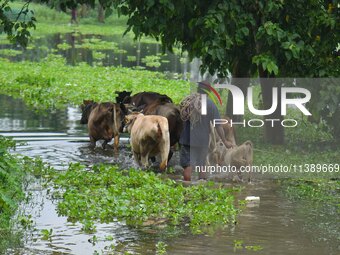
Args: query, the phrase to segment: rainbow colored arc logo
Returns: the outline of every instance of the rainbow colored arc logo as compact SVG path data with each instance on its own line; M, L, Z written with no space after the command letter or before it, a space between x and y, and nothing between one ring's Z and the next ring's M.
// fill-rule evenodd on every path
M218 105L218 103L221 105L222 105L222 100L220 95L211 85L207 83L200 82L198 83L202 90L208 95L209 99L211 99L215 105ZM217 101L218 99L218 102Z

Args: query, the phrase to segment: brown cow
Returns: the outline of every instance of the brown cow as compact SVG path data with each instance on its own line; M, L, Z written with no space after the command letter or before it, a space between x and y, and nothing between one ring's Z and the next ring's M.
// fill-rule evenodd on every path
M80 107L82 111L82 115L81 117L80 124L88 124L88 119L91 112L94 107L97 106L97 103L92 100L83 100L83 104Z
M179 140L181 133L183 129L183 120L181 119L180 112L177 106L172 103L168 103L164 102L161 100L157 100L151 104L147 105L142 111L143 114L148 115L157 115L162 116L167 118L169 126L170 140L170 146L174 146Z
M125 119L125 124L124 131L128 131L130 134L130 142L135 161L141 166L146 167L148 166L148 161L150 157L160 156L161 159L159 168L163 170L167 167L168 157L170 146L170 142L168 126L168 122L166 118L162 116L150 115L146 116L141 113L133 113L126 116Z
M83 114L82 115L81 123L88 124L88 129L91 145L95 146L97 140L104 140L102 146L104 150L107 144L107 143L111 141L114 136L114 149L117 153L119 142L119 134L123 128L123 120L126 113L125 105L121 104L117 104L109 102L101 103L96 103L92 101L87 101L88 105L84 100Z

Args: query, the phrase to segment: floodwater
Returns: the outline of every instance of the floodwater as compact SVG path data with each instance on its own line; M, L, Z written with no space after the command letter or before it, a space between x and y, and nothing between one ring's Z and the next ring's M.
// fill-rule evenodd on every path
M96 234L86 234L81 231L81 223L69 223L66 217L58 216L56 210L57 201L48 194L52 187L43 187L38 180L27 188L32 195L30 204L23 204L21 209L24 214L33 216L35 230L26 235L23 247L8 251L8 254L77 254L82 255L105 252L112 243L122 254L127 251L137 254L155 254L155 244L159 241L166 242L168 254L286 254L304 254L308 255L333 254L340 254L338 212L329 213L322 208L313 208L307 203L289 201L282 193L278 184L271 180L262 180L258 179L249 184L244 184L245 188L237 195L239 199L243 199L247 196L260 196L260 202L247 205L237 219L237 224L221 227L204 235L192 235L185 227L175 234L165 228L142 227L137 229L129 227L123 222L115 222L108 224L96 224ZM94 149L90 148L86 127L79 124L80 110L72 107L43 114L28 110L23 101L0 95L0 135L12 137L16 140L25 142L25 144L17 147L16 152L28 156L38 156L59 170L65 169L70 162L78 162L88 165L99 163L119 164L123 167L134 166L131 153L126 147L127 138L122 138L122 148L119 155L115 157L112 150L103 150L99 145ZM41 240L40 233L42 229L53 229L52 241ZM263 250L257 251L247 250L244 246L261 246ZM239 249L233 248L236 240L242 241L244 245ZM90 242L94 235L98 238L96 243ZM181 178L177 176L172 178Z
M11 61L26 61L39 62L49 54L53 53L63 56L69 65L74 65L85 62L90 65L115 66L131 67L166 73L171 78L189 79L193 81L197 81L201 78L199 70L200 62L197 58L189 63L188 56L184 55L167 52L163 55L161 45L157 43L133 41L131 38L126 38L119 35L113 36L91 35L73 34L75 33L59 34L60 33L38 38L33 41L28 49L24 50L19 46L15 46L8 43L4 43L0 44L0 52L0 57L8 58ZM106 45L98 49L90 48L86 46L90 39L98 43L103 43ZM12 49L20 51L21 54L9 55L1 51L1 50ZM61 45L68 45L64 49ZM210 75L205 73L205 77Z

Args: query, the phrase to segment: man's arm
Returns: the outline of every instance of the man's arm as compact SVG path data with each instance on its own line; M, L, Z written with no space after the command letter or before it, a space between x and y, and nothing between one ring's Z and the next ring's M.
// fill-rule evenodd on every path
M227 148L232 148L233 146L233 144L227 140L226 140L224 131L221 125L217 125L216 128L217 132L223 143Z

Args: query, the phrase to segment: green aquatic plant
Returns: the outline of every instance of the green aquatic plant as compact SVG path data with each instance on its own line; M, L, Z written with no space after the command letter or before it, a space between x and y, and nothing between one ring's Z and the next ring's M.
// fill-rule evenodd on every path
M253 251L258 251L263 250L263 247L259 245L246 245L245 248L246 250Z
M0 94L6 94L23 99L27 105L32 106L37 109L60 108L65 107L67 104L80 105L84 99L92 99L96 101L115 101L115 91L120 90L128 90L134 93L142 91L153 91L168 95L173 99L175 103L179 103L182 98L190 92L190 83L185 81L167 79L165 74L155 72L118 67L110 67L92 66L82 63L76 66L71 66L67 65L65 59L58 55L50 54L41 63L33 63L28 61L13 63L0 61Z
M100 60L104 59L106 56L106 54L98 51L92 51L93 58Z
M41 235L41 239L47 241L52 242L53 229L42 229L40 233Z
M22 51L21 50L7 49L0 49L0 55L2 55L12 57L22 54Z
M146 64L146 66L151 67L158 67L161 65L160 61L160 57L156 55L151 55L153 56L147 56L143 58L142 58L141 62Z
M187 223L193 233L201 233L204 227L223 225L234 222L237 211L233 204L234 200L233 193L238 189L227 189L222 187L216 187L212 184L185 187L169 179L163 179L152 172L139 171L134 169L120 170L116 166L96 165L90 170L86 170L81 164L71 164L67 171L53 174L52 179L55 184L63 194L63 198L58 204L58 214L67 216L70 221L78 221L83 222L84 226L93 226L92 221L110 222L116 219L122 220L132 226L143 226L145 222L151 222L177 226Z
M63 50L67 50L71 48L71 45L65 42L60 44L59 45L58 43L57 48Z
M327 204L335 206L339 204L340 198L339 190L340 186L340 180L339 180L309 179L304 179L295 179L282 180L281 183L286 195L290 198L296 200L307 199L314 202L323 203L327 202Z
M90 220L85 220L81 223L83 223L83 225L81 229L84 232L90 234L95 232L96 231L96 227L94 222Z
M11 154L10 151L15 149L16 144L13 140L0 136L0 254L4 254L7 249L15 246L20 245L22 233L16 228L14 228L14 225L20 225L25 230L31 228L33 223L30 215L22 215L16 211L20 202L25 200L24 185L27 181L27 174L37 170L41 165L37 162L35 160L17 156ZM42 172L41 168L38 172Z
M263 249L263 247L259 245L245 245L244 241L242 240L234 240L233 243L234 243L233 248L234 248L234 252L241 252L242 250L253 251L259 251Z
M167 246L164 242L160 241L156 243L156 255L163 255L167 254L166 249Z
M127 61L131 62L135 62L137 60L136 56L127 56Z

